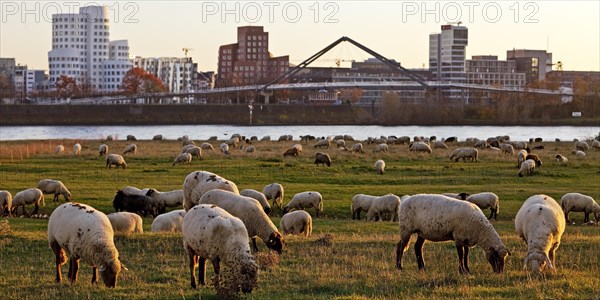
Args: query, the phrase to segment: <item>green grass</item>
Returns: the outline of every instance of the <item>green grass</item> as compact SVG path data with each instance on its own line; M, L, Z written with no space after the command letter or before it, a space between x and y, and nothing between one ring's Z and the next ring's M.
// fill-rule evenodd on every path
M581 192L600 200L600 151L589 151L585 159L579 160L571 155L572 143L543 143L546 149L537 152L545 164L531 177L517 178L516 158L498 155L488 150L481 151L479 163L451 162L447 158L451 150L436 150L430 155L409 153L406 146L392 145L388 153L376 154L368 144L366 154L353 154L332 149L326 150L332 157L332 167L313 166L314 149L308 144L299 158L284 158L280 155L291 143L257 143L257 153L248 156L237 150L227 157L215 152L206 154L204 160L194 160L191 166L170 166L181 145L174 141L138 141L138 154L126 157L128 169L106 170L104 160L96 155L100 141L63 141L0 141L0 189L9 190L13 195L20 190L36 186L39 179L52 178L63 181L73 194L73 200L91 205L106 213L112 212L112 200L117 189L127 185L165 190L179 189L186 175L195 170L209 170L234 181L240 189L249 188L261 190L266 183L277 182L285 186L285 203L296 193L309 190L319 191L324 197L323 217L314 219L314 210L308 209L313 217L313 235L308 238L286 235L286 247L278 263L261 263L258 287L246 298L263 299L360 299L443 298L492 299L507 298L530 299L600 299L600 227L582 225L583 213L572 213L571 217L578 225L568 225L558 252L556 272L546 272L540 277L533 277L522 267L527 248L514 231L514 218L523 201L531 195L545 193L558 200L566 192ZM91 268L82 264L79 282L75 285L54 283L54 258L46 237L47 219L1 218L0 223L0 289L3 299L156 299L193 298L216 299L216 291L211 286L193 290L189 286L188 263L179 234L158 234L150 232L151 218L144 218L144 235L116 236L115 241L123 263L130 269L121 273L116 289L90 285ZM388 193L399 194L493 191L501 197L498 221L491 221L512 254L508 259L504 275L494 275L480 248L470 251L471 276L458 275L456 251L453 242L427 243L425 247L426 272L418 272L412 246L405 255L403 273L395 269L395 250L398 240L397 223L351 220L350 205L352 196L357 193L380 195ZM69 150L74 142L82 142L84 154L76 158L69 154L55 155L52 149L60 142ZM377 176L372 164L379 158L386 160L386 174ZM46 205L40 208L41 214L50 214L59 204L47 196ZM126 142L117 141L108 143L112 153L121 153ZM570 158L568 165L560 165L552 159L558 152ZM271 219L277 226L282 213L277 209ZM268 257L264 244L259 244L261 251L257 258ZM207 281L212 281L212 268L209 263Z

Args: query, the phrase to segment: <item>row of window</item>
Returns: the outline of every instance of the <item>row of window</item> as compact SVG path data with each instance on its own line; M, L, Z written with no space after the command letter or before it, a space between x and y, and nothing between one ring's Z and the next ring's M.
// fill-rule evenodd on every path
M59 17L61 18L53 18L52 21L53 23L60 22L89 22L100 23L98 22L108 23L109 21L109 19L100 18L94 18L94 19L87 17L83 17L77 18L71 17L70 19L65 17L65 18Z
M252 35L248 35L247 38L248 41L257 41L255 40L262 41L263 39L263 35L256 35L258 36ZM264 36L264 40L268 40L266 33ZM241 36L240 39L240 41L242 41L244 40L244 36Z

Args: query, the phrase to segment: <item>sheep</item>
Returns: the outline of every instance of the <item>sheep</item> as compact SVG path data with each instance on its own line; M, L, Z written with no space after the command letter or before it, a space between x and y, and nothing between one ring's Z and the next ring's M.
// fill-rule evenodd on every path
M239 194L239 191L236 184L214 173L206 171L194 171L187 175L183 184L183 207L187 212L195 205L197 204L203 194L212 189L220 189L230 191Z
M463 193L442 193L442 195L452 198L460 200L466 200L469 195L470 194L466 193L462 192Z
M371 205L374 199L379 197L375 196L363 194L355 194L352 199L351 207L352 215L352 220L356 219L360 220L360 215L361 211L363 211L368 212Z
M106 157L106 167L110 169L114 164L116 170L120 165L123 169L126 169L127 166L125 161L124 159L121 155L117 154L108 154Z
M497 219L497 214L499 210L499 197L495 194L491 192L484 192L470 195L466 198L466 201L473 203L483 210L484 209L490 208L491 212L489 219Z
M192 157L195 156L199 159L203 158L202 157L202 150L200 147L193 145L188 146L190 147L185 148L185 153L189 153Z
M388 152L389 148L388 145L384 143L379 143L381 144L377 144L375 148L374 152Z
M395 142L397 143L395 144L409 144L410 142L410 137L408 136L400 136L402 137L398 137Z
M244 150L244 151L246 154L251 153L255 153L256 151L256 147L252 146L247 146L249 147L245 147Z
M55 152L56 154L60 154L64 152L64 147L63 145L60 145L56 146Z
M383 175L385 170L385 163L384 161L380 159L375 162L374 166L376 169L378 175Z
M155 215L155 212L153 203L153 199L145 195L127 194L122 191L123 190L118 190L112 202L115 212L124 211L138 213L145 217L148 213Z
M133 135L127 135L126 138L127 141L137 141L137 138Z
M161 192L155 189L149 189L144 195L151 197L153 200L153 204L157 209L159 213L164 213L167 207L181 207L184 201L183 190L179 189L180 190L174 190L165 192Z
M586 154L584 151L578 150L573 150L572 153L573 154L577 157L576 158L582 159L585 158Z
M590 213L594 213L596 223L600 221L600 205L590 196L579 193L568 193L563 195L561 199L561 207L564 213L565 218L567 223L571 223L569 218L569 214L571 211L576 212L584 212L584 223L590 222L589 217Z
M65 201L71 201L71 193L67 188L62 182L58 180L48 179L43 179L38 182L37 187L45 194L54 194L53 202L57 202L60 194L63 196Z
M322 139L318 141L314 144L314 148L320 147L324 147L329 148L331 144L331 140L327 139Z
M423 152L432 153L431 147L427 144L424 142L418 141L410 144L409 145L409 151L419 152Z
M319 213L323 211L323 200L322 196L319 192L311 191L308 191L295 194L290 201L284 206L283 211L284 214L288 212L293 209L302 210L306 208L315 208L316 213L316 217L319 217Z
M142 218L138 215L134 213L126 212L115 212L107 215L112 227L115 234L119 233L120 234L129 235L139 233L143 233Z
M182 153L178 155L177 156L172 163L172 166L175 166L175 164L186 164L191 165L192 157L193 156L189 153Z
M280 221L280 228L282 235L291 234L300 234L304 233L304 237L309 237L312 232L312 218L309 213L305 211L299 210L301 211L294 211L287 213L283 215Z
M240 190L240 195L252 198L258 201L267 215L271 212L271 208L265 194L253 189L245 189L241 191Z
M600 140L594 140L592 143L591 147L595 149L600 149Z
M503 143L499 145L500 149L501 149L503 154L510 154L511 156L514 155L514 148L511 144L507 143Z
M213 145L207 142L203 142L205 143L202 143L200 147L201 147L201 149L209 151L208 150L214 151L214 147L212 146Z
M113 141L115 138L111 135L107 135L105 140L108 141Z
M229 151L229 145L225 143L221 143L219 147L220 151L224 154L226 155L230 154Z
M194 207L184 216L182 227L184 248L189 258L190 282L193 289L197 289L195 270L197 265L199 270L199 284L205 286L205 273L206 259L210 259L214 269L215 277L214 284L218 290L220 285L221 262L231 272L232 276L237 282L228 282L234 286L235 294L240 290L244 293L250 293L257 284L258 266L250 252L248 233L242 221L225 210L213 205L199 205Z
M268 136L264 136L260 139L262 140L260 141L269 142L271 141L271 137L267 135Z
M23 211L23 215L30 216L25 209L25 205L34 204L34 209L30 215L34 215L38 213L39 207L40 205L45 206L45 201L43 192L37 188L30 188L17 192L14 196L12 200L12 209L15 213L15 216L18 216L18 210L21 205Z
M282 208L284 197L284 189L282 185L277 183L272 183L264 186L262 193L266 196L267 201L270 200L272 201L272 205L273 207L278 206L281 210Z
M48 222L48 243L56 258L56 282L60 283L62 279L60 267L67 261L67 255L70 259L68 277L72 283L76 283L78 275L80 259L92 267L92 284L96 284L99 270L100 276L107 287L114 288L117 284L117 279L121 269L127 270L119 260L119 254L114 243L114 233L108 217L103 213L88 205L71 202L58 207L52 212Z
M557 162L564 164L566 164L568 162L568 158L560 154L557 154L555 158Z
M156 134L158 135L153 136L152 140L157 141L163 140L163 136L160 134Z
M584 141L579 141L575 142L575 148L576 150L585 151L589 150L589 145Z
M542 162L539 158L538 155L534 154L528 154L525 158L525 160L531 159L535 161L536 167L538 167L542 166Z
M396 268L402 271L402 257L409 245L412 234L417 233L418 237L415 243L415 251L419 270L424 269L423 245L426 239L435 242L453 240L458 253L459 269L460 274L469 274L468 259L469 248L478 245L485 251L487 259L495 273L503 273L505 260L510 253L503 244L499 236L481 210L474 204L464 201L453 199L442 195L428 194L420 194L405 198L401 202L398 215L399 223L400 239L396 251Z
M477 148L483 149L487 147L488 145L488 143L484 140L480 140L476 142L475 141L474 147Z
M297 148L291 147L292 148L288 148L283 154L284 157L289 156L298 156L299 154L299 152Z
M150 189L149 188L141 189L131 186L127 186L121 189L123 192L123 193L131 195L147 195Z
M526 160L525 158L527 157L528 153L528 151L524 149L522 149L517 152L517 168L520 168L522 163Z
M367 221L379 220L383 221L383 214L387 213L391 214L390 221L396 221L398 216L398 209L401 202L400 197L393 194L388 194L383 196L373 199L369 209L367 213Z
M357 143L353 145L352 144L351 151L355 153L364 153L364 148L362 143Z
M12 198L12 194L8 191L4 190L0 190L0 216L3 216L5 211L6 211L9 218L12 214L12 202L13 202Z
M106 144L101 144L99 147L99 156L102 156L107 154L109 148L108 147Z
M292 140L292 136L290 135L281 135L278 139L278 141L290 141Z
M186 213L186 211L182 209L178 210L174 210L170 212L161 214L156 217L153 221L151 227L152 232L182 232L182 225L183 219Z
M77 143L75 145L74 143L73 150L73 154L76 155L80 155L81 151L81 144Z
M234 216L240 218L246 227L249 237L251 238L254 250L259 251L256 242L256 237L260 237L269 249L281 254L283 250L284 242L283 238L273 223L266 214L258 201L252 198L243 196L227 191L215 189L204 193L200 199L198 204L213 204L218 206Z
M231 147L236 148L237 148L240 141L239 138L233 137L228 140L224 141L224 145L225 144Z
M513 145L514 149L519 150L528 148L528 143L523 141L509 141L507 142Z
M315 160L314 164L318 165L320 164L327 165L329 168L331 164L331 159L329 155L326 153L321 152L317 152L315 155Z
M533 176L534 171L535 167L536 164L534 160L530 159L529 160L525 160L521 165L520 170L519 168L518 175L519 177L523 177L525 175L529 176Z
M336 146L339 147L345 147L346 145L346 144L345 140L341 139L336 139L335 142Z
M555 269L555 265L556 251L560 245L561 237L565 229L565 219L560 206L554 199L546 195L541 194L529 197L523 204L517 213L515 220L515 228L517 233L525 242L528 248L527 255L525 259L525 266L530 268L533 273L536 274L542 271L546 265L551 269Z
M452 152L450 156L449 155L450 160L455 160L455 162L457 162L461 159L465 162L469 159L473 162L477 162L478 160L478 149L474 148L457 148Z
M436 149L448 149L448 146L442 141L435 141L433 144L433 148Z
M123 153L123 155L127 154L131 154L135 155L137 152L137 145L135 144L128 144L125 149Z

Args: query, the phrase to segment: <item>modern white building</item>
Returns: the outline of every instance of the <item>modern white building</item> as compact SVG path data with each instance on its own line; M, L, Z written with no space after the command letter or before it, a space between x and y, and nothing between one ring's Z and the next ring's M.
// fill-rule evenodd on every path
M196 63L194 63L191 57L167 57L147 58L139 57L139 56L133 59L133 66L139 68L149 73L154 75L164 83L168 91L176 93L183 92L192 92L196 89L195 84L198 68Z
M493 86L515 88L521 88L525 86L526 82L526 78L525 73L517 72L516 62L513 60L498 60L498 56L488 55L479 55L477 56L472 56L472 60L466 60L465 63L466 83L471 84L489 85Z
M466 47L468 44L468 30L465 26L441 25L441 33L430 34L429 39L429 67L435 81L441 81L457 83L466 83L465 69Z
M129 59L129 48L127 40L118 40L109 42L109 59L104 61L102 64L103 88L104 91L117 91L120 89L120 85L126 73L133 67L133 63Z

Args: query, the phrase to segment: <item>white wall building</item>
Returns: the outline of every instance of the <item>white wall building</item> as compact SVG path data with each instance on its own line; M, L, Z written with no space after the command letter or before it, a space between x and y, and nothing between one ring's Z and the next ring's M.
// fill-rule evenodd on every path
M429 67L433 75L433 80L438 81L443 81L457 83L466 83L465 69L466 47L468 44L468 30L465 26L441 25L441 33L437 34L430 34L429 39Z
M160 79L165 85L168 91L176 93L183 92L191 92L198 88L194 86L198 67L196 63L194 63L191 57L178 58L176 57L167 57L149 58L135 57L133 61L133 66L144 70Z
M120 85L126 73L133 67L133 63L129 59L129 48L127 40L118 40L109 42L109 59L104 61L102 65L103 79L103 90L108 91L117 91L120 89Z

